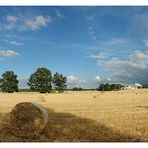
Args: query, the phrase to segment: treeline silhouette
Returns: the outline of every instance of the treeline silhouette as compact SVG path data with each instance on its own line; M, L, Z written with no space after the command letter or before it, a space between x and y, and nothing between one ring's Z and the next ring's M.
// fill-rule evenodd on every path
M85 89L81 87L74 87L70 90L77 91L81 91L84 90L82 91L87 90L93 90L104 91L108 91L119 90L124 87L122 84L108 84L110 83L103 84L101 83L98 88L94 89Z
M142 88L148 88L148 85L142 85Z
M57 71L52 77L52 74L50 70L46 68L42 67L43 68L38 68L35 72L31 74L29 78L27 83L30 88L31 89L22 89L22 91L36 91L42 93L50 92L54 89L59 92L63 92L66 89L67 85L66 86L67 79L63 74L59 74ZM2 75L0 79L0 90L3 92L11 93L20 91L19 90L18 87L19 80L17 79L17 75L12 71L5 71Z
M99 91L108 91L119 90L124 87L122 84L111 84L108 83L104 84L100 84L98 88L96 89Z

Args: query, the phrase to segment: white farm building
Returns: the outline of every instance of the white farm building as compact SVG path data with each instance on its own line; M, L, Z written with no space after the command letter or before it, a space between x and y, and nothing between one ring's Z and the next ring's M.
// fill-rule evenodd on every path
M135 85L130 85L123 88L126 90L138 89L142 88L142 85L138 83L133 84Z

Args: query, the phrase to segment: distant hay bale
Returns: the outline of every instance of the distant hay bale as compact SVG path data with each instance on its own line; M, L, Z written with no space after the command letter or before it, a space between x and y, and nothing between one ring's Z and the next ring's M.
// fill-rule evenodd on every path
M41 95L37 97L37 101L41 102L45 102L46 101L44 96Z
M34 103L26 102L22 102L24 103L20 103L15 106L10 113L10 124L12 133L16 136L21 137L28 137L39 136L39 134L43 131L46 126L48 119L48 114L45 108L42 106L38 104Z

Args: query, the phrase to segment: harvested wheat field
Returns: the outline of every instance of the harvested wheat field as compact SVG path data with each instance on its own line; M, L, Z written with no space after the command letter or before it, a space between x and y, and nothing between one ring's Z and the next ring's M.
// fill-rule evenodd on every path
M98 91L79 91L81 92L68 91L60 94L56 93L47 94L31 93L0 93L0 141L3 142L9 141L13 141L22 142L20 141L29 142L38 141L47 142L51 142L56 141L61 142L66 141L79 142L109 142L122 141L126 142L139 141L148 141L148 90L144 89L137 90L126 90L106 92L103 93ZM46 126L41 134L37 136L33 137L17 137L10 129L9 119L9 114L14 106L18 103L27 101L40 104L45 107L48 111L48 121Z

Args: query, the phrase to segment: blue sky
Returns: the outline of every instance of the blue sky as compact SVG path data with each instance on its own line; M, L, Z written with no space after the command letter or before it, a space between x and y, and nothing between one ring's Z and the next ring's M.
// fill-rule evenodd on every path
M7 70L12 70L17 74L20 81L19 86L22 88L26 87L26 82L31 73L35 71L39 67L46 67L51 70L54 75L56 71L63 74L68 77L68 87L81 86L87 88L95 87L102 82L130 84L137 83L148 84L148 79L147 75L148 71L148 7L106 7L108 6L100 7L53 7L54 6L46 7L1 7L0 8L0 75Z

